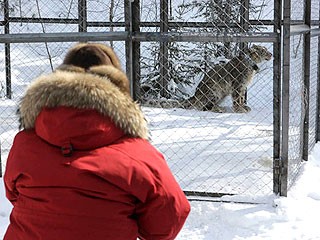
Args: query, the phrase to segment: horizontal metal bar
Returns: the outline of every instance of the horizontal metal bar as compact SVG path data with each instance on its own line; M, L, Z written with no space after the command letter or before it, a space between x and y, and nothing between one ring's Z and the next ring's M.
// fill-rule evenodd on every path
M290 35L295 35L302 34L310 32L311 29L308 25L304 24L301 24L297 25L291 25L290 28Z
M238 201L231 198L231 199L222 198L225 196L223 195L220 197L211 197L207 196L205 197L201 196L197 196L196 193L194 196L190 196L186 195L188 200L188 201L193 202L210 202L227 203L245 204L250 205L248 204L252 205L250 204L256 205L263 204L267 204L269 203L265 202L256 201L258 202L251 201L253 202L247 201ZM213 194L215 194L214 192Z
M233 23L231 22L227 24L226 23L200 22L185 22L173 21L169 21L168 23L168 27L173 27L171 28L177 27L188 28L192 27L197 28L201 28L208 27L208 28L212 27L217 28L215 27L224 28L229 28L227 29L234 28L240 28L242 24L238 23ZM272 25L274 24L273 20L261 20L263 21L256 20L252 20L247 22L249 23L247 24L254 26L261 25L259 26ZM141 22L140 25L142 27L160 27L160 22Z
M311 26L319 26L320 22L320 20L311 20Z
M142 42L144 41L148 42L152 41L169 42L175 41L180 42L277 42L277 34L272 32L268 33L230 33L226 34L208 33L174 33L170 32L168 33L142 32L134 33L132 37L134 41L138 41Z
M220 23L200 22L180 22L172 21L168 23L168 27L171 28L217 28L224 29L222 28L235 29L239 29L241 25L234 23L229 23L228 25ZM58 18L41 18L11 17L8 19L9 23L32 23L34 24L41 23L70 24L78 24L78 19ZM125 22L122 22L92 21L87 22L87 27L126 27ZM310 30L302 21L292 21L291 31L291 35L295 35L299 34L304 33ZM249 25L253 27L266 26L274 26L274 20L248 20ZM140 27L160 28L160 22L140 22ZM318 20L311 21L311 26L319 26L320 21ZM4 26L6 21L0 21L0 26Z
M27 23L49 23L74 24L78 23L78 19L62 18L38 18L16 17L9 17L8 22L15 22L19 23L23 22ZM190 21L190 22L169 21L168 24L169 27L215 27L217 26L222 27L226 27L231 28L240 26L239 24L233 23L229 23L227 24L223 23L201 22ZM126 22L118 22L96 21L88 21L87 24L93 26L113 26L124 27ZM253 26L259 25L268 26L266 25L274 26L274 20L249 20L248 23L250 25L255 25ZM143 27L149 27L160 26L160 22L150 21L141 21L140 24ZM305 22L298 20L291 21L292 25L303 25ZM319 25L320 21L318 20L312 20L310 25Z
M11 23L31 23L35 24L40 23L46 23L65 24L78 24L80 20L76 19L56 18L26 18L12 17L7 20ZM106 22L101 21L97 22L87 22L87 26L90 27L125 27L125 23L123 22ZM0 21L0 26L2 26L6 23L4 21Z
M11 17L7 20L11 23L35 23L33 24L42 23L46 23L67 24L78 24L78 19L56 18L27 18L15 17ZM201 28L208 27L217 28L215 27L224 28L241 28L240 24L232 23L225 24L223 23L198 22L175 22L171 21L173 22L168 22L168 27L174 28L181 27L188 27ZM88 21L87 24L88 27L111 27L109 26L118 27L126 27L125 22L118 22L96 21ZM248 21L250 25L254 26L261 25L259 26L273 25L273 20L263 20L261 21L257 20ZM140 27L160 27L161 22L153 22L140 22ZM3 26L6 22L2 21L0 23Z
M227 196L225 195L231 196L235 194L225 193L218 193L208 192L192 191L184 191L185 195L188 196L206 197L210 197L219 198L223 196Z
M301 25L305 24L304 20L291 20L290 23L292 25ZM319 26L320 21L319 19L315 20L317 19L312 19L314 20L311 20L310 24L315 26Z
M193 41L196 42L243 42L247 41L258 42L275 42L277 39L275 33L243 34L239 33L235 34L224 34L220 35L207 33L206 34L196 33L164 33L144 32L139 33L133 33L133 41L146 41L148 42L153 41L168 42L172 41L189 42ZM75 32L73 33L36 33L14 34L0 34L0 43L13 43L36 42L63 42L86 41L94 40L95 41L125 41L129 39L129 32Z
M9 22L20 23L57 23L76 24L78 23L78 19L60 18L35 18L17 17L9 17L8 20Z
M125 28L126 26L125 22L106 22L100 21L102 22L87 22L87 27L121 27Z
M311 37L319 37L320 35L320 28L315 28L317 29L311 29L310 33Z
M69 24L77 24L79 19L72 18L74 19L66 18L43 18L13 17L9 17L7 21L14 23L46 23ZM218 27L235 28L239 27L239 24L231 23L225 24L221 23L199 22L190 21L190 22L169 21L168 24L169 27ZM107 27L111 26L120 27L125 27L125 22L118 22L96 21L87 21L87 25L91 27ZM274 20L249 20L247 24L254 26L274 26ZM161 22L148 21L150 22L144 21L140 22L140 27L159 27ZM302 25L305 23L301 20L293 20L290 22L294 25ZM319 20L311 20L311 26L319 26L320 22ZM2 26L6 23L4 21L0 21L0 26Z
M76 32L72 33L39 33L17 34L0 34L0 43L17 43L48 42L79 42L84 41L82 42L89 41L124 41L128 40L129 36L128 32Z

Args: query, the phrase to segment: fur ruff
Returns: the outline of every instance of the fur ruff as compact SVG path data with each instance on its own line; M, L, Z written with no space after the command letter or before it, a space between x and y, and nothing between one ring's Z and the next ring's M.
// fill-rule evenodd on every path
M147 124L143 114L138 104L134 102L127 92L123 92L120 86L115 85L115 82L119 82L121 78L126 77L123 72L113 67L96 66L87 72L84 69L73 66L63 65L51 74L42 76L38 78L30 85L20 103L18 114L22 128L26 129L30 129L34 128L35 121L42 108L47 107L51 108L59 106L64 106L85 109L94 109L102 114L111 118L115 124L127 134L133 137L148 139L148 133Z

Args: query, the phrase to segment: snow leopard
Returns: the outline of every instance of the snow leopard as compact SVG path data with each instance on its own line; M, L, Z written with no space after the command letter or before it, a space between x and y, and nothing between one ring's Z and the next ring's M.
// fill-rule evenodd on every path
M245 104L245 94L247 86L251 83L254 76L259 70L258 64L264 61L268 61L273 57L266 47L258 45L252 45L247 51L243 52L236 56L226 63L221 65L216 65L209 71L204 76L197 87L194 95L186 101L188 103L182 104L187 108L194 108L200 110L218 112L226 112L225 108L218 105L228 96L231 95L232 99L232 108L234 112L241 113L249 112L251 108Z

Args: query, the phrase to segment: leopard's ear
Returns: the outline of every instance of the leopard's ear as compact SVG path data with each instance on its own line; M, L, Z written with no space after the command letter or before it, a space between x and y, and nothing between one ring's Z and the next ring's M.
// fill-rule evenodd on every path
M252 44L252 46L248 48L249 52L252 53L256 52L259 48L258 45Z
M259 61L260 57L259 58L258 46L256 45L254 45L248 49L248 54L252 60L256 62Z

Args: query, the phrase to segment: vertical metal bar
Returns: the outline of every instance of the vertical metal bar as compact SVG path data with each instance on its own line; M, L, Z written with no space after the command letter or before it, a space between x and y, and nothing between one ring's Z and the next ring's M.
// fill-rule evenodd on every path
M162 88L160 94L164 97L168 97L168 93L167 89L169 80L168 79L168 67L169 69L168 62L168 42L165 42L161 41L160 44L160 79ZM160 32L163 33L167 33L169 28L168 27L169 23L168 22L168 10L169 12L168 5L168 0L161 0L160 3Z
M281 190L280 188L281 182L280 154L281 120L281 54L282 56L281 49L281 34L282 30L281 26L282 12L282 1L274 0L274 27L273 31L277 34L277 41L273 45L273 97L273 157L273 190L275 194L279 194Z
M241 31L244 32L248 32L249 28L249 0L243 0L241 1L240 12L240 16L241 14L240 20L240 24L242 28ZM240 48L242 51L246 49L247 47L247 43L243 42L240 43Z
M134 40L134 34L140 32L140 0L135 0L134 2L130 1L125 1L125 20L126 26L125 30L129 33L129 38L126 42L126 71L130 81L130 87L131 95L134 100L139 100L140 96L140 78L141 74L140 65L140 42Z
M308 32L304 34L304 68L304 105L303 105L305 112L304 110L303 135L303 142L302 159L304 160L308 160L309 144L309 101L310 95L309 97L310 87L310 64L311 52L310 54L311 39L310 32ZM311 27L311 0L306 0L305 2L304 15L304 19L305 25L308 25L310 29Z
M12 93L11 74L11 62L10 47L10 43L5 43L5 63L6 81L6 97L9 99L13 98L12 97ZM9 34L10 33L9 22L9 0L5 0L4 3L4 23L5 21L4 30L5 34Z
M78 0L78 28L79 32L87 32L87 0Z
M113 27L114 19L115 4L114 1L116 0L111 0L109 6L110 4L109 9L109 16L110 28L109 27L110 31L109 29L110 32L114 32L114 25ZM110 47L113 48L114 48L114 43L113 41L109 41Z
M318 70L317 79L317 100L316 107L317 105L316 112L316 134L315 138L316 142L320 141L320 105L320 35L318 38L318 59L317 72ZM318 26L320 29L320 0L319 3L319 22Z
M244 32L248 32L249 28L249 0L243 0L241 1L240 12L240 23L242 27L241 31L242 30ZM241 42L240 45L240 51L245 52L248 47L248 43L246 42ZM247 103L247 98L248 96L247 91L246 89L245 96L245 103Z
M171 21L173 17L172 6L172 0L169 0L169 18Z
M1 138L0 140L0 177L2 177L2 165L1 152L2 152L1 149Z
M132 66L133 70L132 79L132 88L133 90L132 95L134 100L138 100L141 96L140 91L141 65L140 67L140 51L141 45L139 41L132 41ZM140 0L136 0L132 2L132 30L133 34L141 32L140 31Z
M132 24L131 26L132 20L132 6L131 1L124 1L125 27L125 31L129 33L128 34L129 38L127 39L125 43L126 59L126 72L130 82L130 85L131 97L133 92L132 83L133 79L132 72L133 72L132 65Z
M283 68L282 91L282 118L281 155L281 177L280 196L287 196L288 186L288 165L289 161L288 157L289 145L289 101L290 71L290 32L291 16L290 18L291 10L291 0L284 0L283 8Z
M219 9L223 9L223 11L220 11L220 16L216 16L219 18L219 22L224 23L228 23L232 21L232 8L234 7L232 1L228 0L227 0L225 4L223 1L216 1L216 5L217 3L219 5ZM224 41L223 44L224 46L222 54L227 58L232 58L233 54L231 48L231 42L227 41L229 42ZM244 26L244 22L243 19L245 10L244 6L241 1L240 6L240 26ZM231 32L229 28L219 28L219 32L223 32L227 33ZM242 30L244 33L244 27L241 29L239 29L240 33ZM242 42L239 45L241 50L241 46ZM214 9L210 9L211 12Z

